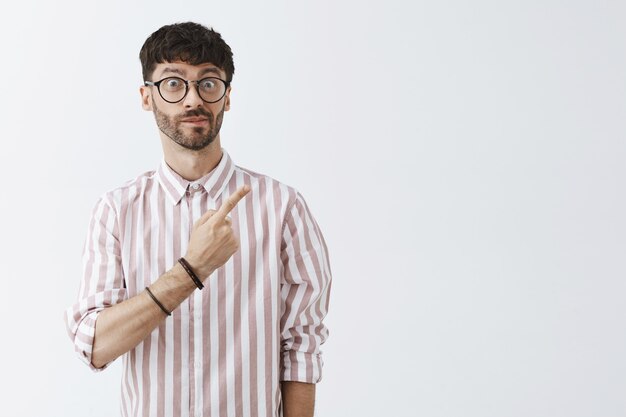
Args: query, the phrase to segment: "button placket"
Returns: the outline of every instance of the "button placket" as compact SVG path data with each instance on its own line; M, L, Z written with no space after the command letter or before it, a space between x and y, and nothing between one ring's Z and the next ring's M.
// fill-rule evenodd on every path
M196 348L196 331L195 333L196 318L194 314L196 307L202 304L202 291L196 291L188 298L189 302L189 372L190 394L190 417L202 412L201 406L198 402L200 399L198 390L202 388L202 374L200 370L202 369L201 358L197 355ZM194 222L194 204L199 203L202 199L206 197L204 188L199 184L191 184L190 182L186 193L186 197L188 212L190 235ZM203 214L198 213L198 218Z
M197 393L196 392L194 356L195 351L194 346L195 342L194 321L194 297L192 296L188 298L188 313L189 321L188 332L189 348L188 357L189 361L188 365L189 391L189 403L190 415L196 415L195 405ZM185 197L187 205L189 238L191 236L194 221L193 216L193 197L194 191L190 185L185 193Z

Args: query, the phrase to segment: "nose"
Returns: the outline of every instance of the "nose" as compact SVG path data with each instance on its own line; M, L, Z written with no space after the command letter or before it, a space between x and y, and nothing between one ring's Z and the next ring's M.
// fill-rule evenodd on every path
M202 99L200 98L197 84L193 82L189 82L188 89L187 93L183 101L184 106L187 108L194 108L201 107L204 103Z

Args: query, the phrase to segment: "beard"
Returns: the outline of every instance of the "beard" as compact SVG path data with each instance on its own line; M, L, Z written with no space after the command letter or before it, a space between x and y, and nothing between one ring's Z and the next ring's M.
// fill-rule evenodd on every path
M203 149L211 144L218 135L222 125L225 104L215 119L213 114L201 108L189 111L177 116L169 116L159 110L153 98L152 102L157 125L160 131L176 143L184 148L195 151ZM191 133L185 134L181 126L181 119L190 117L207 117L209 126L207 127L191 127Z

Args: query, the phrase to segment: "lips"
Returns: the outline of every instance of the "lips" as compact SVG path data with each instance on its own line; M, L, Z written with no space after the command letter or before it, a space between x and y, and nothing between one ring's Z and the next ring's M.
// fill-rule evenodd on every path
M199 117L191 117L189 118L185 118L180 120L183 122L192 122L190 123L204 122L208 120L207 118Z

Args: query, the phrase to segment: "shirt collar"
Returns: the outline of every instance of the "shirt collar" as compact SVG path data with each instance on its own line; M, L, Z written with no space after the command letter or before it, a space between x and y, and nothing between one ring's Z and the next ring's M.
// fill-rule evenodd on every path
M168 165L163 158L156 173L156 177L173 205L177 205L190 186L197 184L205 189L209 195L211 199L216 200L228 183L234 172L235 166L232 160L224 148L222 148L222 158L216 167L210 172L204 176L194 181L189 181L183 178Z

